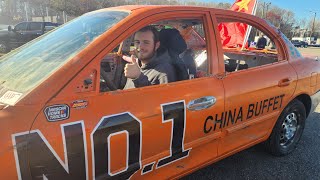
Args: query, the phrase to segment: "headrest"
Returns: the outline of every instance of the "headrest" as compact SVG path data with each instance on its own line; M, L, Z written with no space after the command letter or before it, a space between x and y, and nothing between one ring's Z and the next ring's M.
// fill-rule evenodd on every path
M160 32L160 45L167 48L169 52L172 51L173 51L176 53L180 54L186 50L187 49L187 45L185 41L178 30L176 29L162 29Z

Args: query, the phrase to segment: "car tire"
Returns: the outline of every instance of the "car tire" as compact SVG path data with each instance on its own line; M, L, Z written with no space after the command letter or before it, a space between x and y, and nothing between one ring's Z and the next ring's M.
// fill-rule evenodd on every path
M8 47L7 43L3 42L0 41L0 53L7 53L9 51L9 47Z
M273 155L278 156L284 156L292 152L296 147L302 135L305 125L306 115L306 111L304 106L301 101L295 99L288 104L282 112L277 121L268 140L265 142L266 150Z

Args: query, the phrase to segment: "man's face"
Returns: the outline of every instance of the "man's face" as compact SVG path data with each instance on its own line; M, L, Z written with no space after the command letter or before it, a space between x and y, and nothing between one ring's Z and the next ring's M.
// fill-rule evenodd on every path
M154 43L154 39L153 34L151 31L147 31L145 32L137 32L134 37L134 43L135 47L137 50L138 51L136 55L137 55L138 59L142 60L140 61L148 60L152 58L156 50L159 48L160 42Z

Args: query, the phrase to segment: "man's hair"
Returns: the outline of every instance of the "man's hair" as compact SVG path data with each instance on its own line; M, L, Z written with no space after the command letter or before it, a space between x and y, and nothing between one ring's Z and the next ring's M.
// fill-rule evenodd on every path
M155 27L148 25L150 26L146 26L136 32L144 32L151 31L153 34L154 43L158 42L159 40L159 32Z

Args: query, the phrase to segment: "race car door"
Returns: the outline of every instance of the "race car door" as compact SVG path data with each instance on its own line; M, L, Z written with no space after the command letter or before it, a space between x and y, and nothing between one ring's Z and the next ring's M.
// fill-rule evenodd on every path
M225 88L225 112L219 116L224 116L224 121L221 120L220 127L226 135L221 140L219 147L219 154L225 154L231 151L235 151L249 144L254 144L266 137L271 130L277 118L290 99L295 90L297 75L286 59L286 54L279 39L276 32L267 29L268 25L262 21L255 21L249 19L242 15L236 19L233 17L223 16L217 17L220 26L228 27L228 23L233 23L243 27L253 25L251 32L259 34L264 33L265 38L269 40L270 44L276 44L276 49L266 46L264 50L257 50L251 48L251 52L232 49L224 49L226 77L222 80ZM224 43L223 39L220 40Z
M217 54L216 40L214 36L211 19L208 12L189 11L185 9L181 11L167 11L163 8L156 11L146 11L119 25L109 32L109 36L101 36L95 40L96 44L105 44L103 51L97 51L95 46L86 52L100 52L95 55L87 55L95 58L84 68L45 106L32 127L34 138L30 143L28 156L31 176L52 179L84 179L88 177L95 179L106 178L124 179L133 178L149 178L153 176L163 179L176 176L216 158L217 154L218 140L221 134L220 130L216 130L212 117L215 114L219 114L224 111L224 91L221 79L217 78L219 73ZM134 32L149 24L156 26L164 25L171 18L178 23L185 22L192 21L190 28L203 30L202 36L198 33L198 40L205 42L205 46L194 50L201 51L202 65L207 68L206 76L167 84L149 86L135 89L109 91L103 92L102 87L103 81L100 77L100 65L107 61L109 73L117 69L117 63L122 62L121 56L117 56L114 49L121 49L124 41L134 34ZM89 25L93 29L100 29ZM111 35L114 33L120 36ZM198 24L200 28L195 28Z

